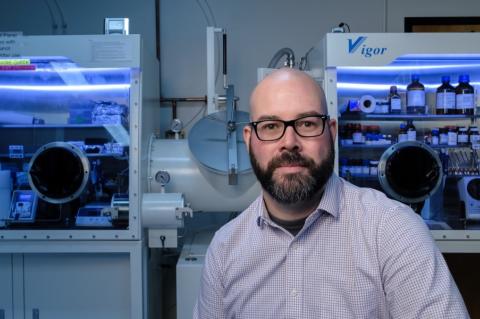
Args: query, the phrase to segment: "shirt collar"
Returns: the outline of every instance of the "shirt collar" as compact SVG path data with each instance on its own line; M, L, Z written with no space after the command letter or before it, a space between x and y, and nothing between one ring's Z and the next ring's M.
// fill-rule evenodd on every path
M340 179L334 172L327 182L325 186L324 193L319 204L314 212L307 218L307 223L313 215L318 215L322 212L328 213L334 217L337 218L339 214L340 204ZM263 198L263 190L261 194L256 200L258 209L257 210L257 216L256 221L259 226L262 221L271 225L272 221L267 211Z

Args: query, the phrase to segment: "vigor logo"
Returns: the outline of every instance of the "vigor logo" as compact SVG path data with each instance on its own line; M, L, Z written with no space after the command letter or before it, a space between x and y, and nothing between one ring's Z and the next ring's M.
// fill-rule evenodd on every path
M383 47L384 48L376 47L369 47L365 44L364 43L367 39L367 37L363 36L359 36L355 41L352 39L348 39L348 50L349 54L354 54L361 46L360 54L365 57L368 58L372 56L373 55L383 55L387 48Z

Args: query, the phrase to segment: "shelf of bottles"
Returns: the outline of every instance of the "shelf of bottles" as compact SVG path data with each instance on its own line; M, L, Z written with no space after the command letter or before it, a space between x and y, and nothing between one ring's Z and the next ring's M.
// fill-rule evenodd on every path
M339 129L339 174L357 184L379 188L377 173L377 166L382 153L396 143L406 141L418 141L423 142L437 150L441 157L444 171L448 176L470 176L479 174L479 159L480 137L476 120L480 115L480 94L476 94L476 87L480 87L480 57L464 55L435 57L436 56L421 56L401 57L385 67L337 67L337 93Z

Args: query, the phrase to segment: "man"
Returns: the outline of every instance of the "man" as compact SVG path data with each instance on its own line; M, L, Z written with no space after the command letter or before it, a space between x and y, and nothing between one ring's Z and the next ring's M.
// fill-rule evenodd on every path
M328 117L325 97L321 88L305 73L291 69L280 69L268 76L255 88L250 101L252 123L244 129L244 139L250 154L252 166L263 190L262 195L240 215L224 226L216 233L207 253L199 296L193 317L202 319L225 318L342 318L469 318L464 303L443 259L422 219L406 205L389 199L382 193L372 189L356 187L333 174L336 122Z

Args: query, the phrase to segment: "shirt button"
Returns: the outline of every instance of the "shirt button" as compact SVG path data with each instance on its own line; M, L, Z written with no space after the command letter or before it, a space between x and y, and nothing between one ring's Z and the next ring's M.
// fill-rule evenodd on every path
M292 289L291 291L291 295L292 297L296 297L298 295L298 291L296 289Z

